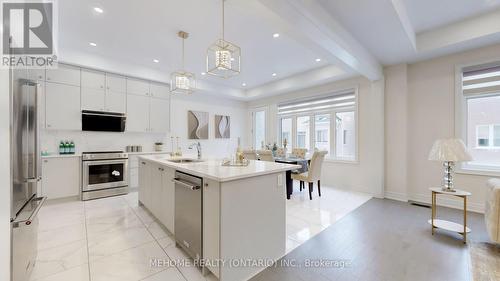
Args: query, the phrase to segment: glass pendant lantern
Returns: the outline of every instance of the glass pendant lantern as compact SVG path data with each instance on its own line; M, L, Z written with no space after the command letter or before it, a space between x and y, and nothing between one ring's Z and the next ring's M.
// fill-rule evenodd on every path
M219 39L213 44L208 48L207 53L206 72L212 75L219 76L217 77L227 78L238 75L240 73L241 51L240 47L232 43L225 41L224 36L224 15L224 1L226 0L222 0L222 39Z
M194 90L196 86L195 75L192 73L185 71L184 60L185 55L184 46L185 39L188 39L189 34L183 31L179 31L178 34L179 37L182 38L182 70L171 73L171 78L170 87L172 93L187 94L191 94Z

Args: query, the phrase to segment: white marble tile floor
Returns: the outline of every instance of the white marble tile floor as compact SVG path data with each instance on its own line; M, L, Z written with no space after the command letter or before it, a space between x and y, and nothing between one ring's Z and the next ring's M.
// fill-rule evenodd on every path
M175 261L188 258L181 249L176 248L172 235L164 230L149 212L139 205L137 191L127 195L83 202L77 201L49 203L40 210L39 215L40 225L39 230L37 262L30 281L115 281L146 281L169 280L176 281L217 280L213 275L202 276L201 271L192 266L186 265L150 266L151 258L167 261ZM322 197L315 196L310 202L307 191L299 192L297 186L291 200L287 200L287 235L286 248L288 253L370 199L367 195L326 187L322 187Z

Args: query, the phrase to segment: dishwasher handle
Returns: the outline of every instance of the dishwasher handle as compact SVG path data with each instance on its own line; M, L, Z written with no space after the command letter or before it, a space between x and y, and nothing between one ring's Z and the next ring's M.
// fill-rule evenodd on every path
M194 185L191 183L183 181L178 178L174 178L171 180L175 183L190 189L193 190L197 190L201 188L201 186L199 185Z

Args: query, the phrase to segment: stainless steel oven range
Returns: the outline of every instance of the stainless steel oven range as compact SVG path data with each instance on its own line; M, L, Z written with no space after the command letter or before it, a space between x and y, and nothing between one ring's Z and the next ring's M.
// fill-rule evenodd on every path
M120 195L128 193L128 176L127 178L128 155L120 151L104 151L100 152L86 152L82 153L82 201L112 196Z

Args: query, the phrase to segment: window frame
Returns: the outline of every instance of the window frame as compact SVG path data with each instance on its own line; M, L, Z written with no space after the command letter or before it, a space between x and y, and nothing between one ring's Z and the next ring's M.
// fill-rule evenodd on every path
M337 94L341 95L347 92L353 92L355 96L355 105L353 106L335 109L318 110L314 112L306 113L285 114L277 116L277 133L279 146L282 146L282 119L292 118L292 142L288 141L288 146L292 149L297 147L297 118L300 117L309 116L310 120L309 137L310 137L309 144L308 153L312 153L314 150L316 138L315 117L318 115L330 114L330 147L329 152L324 161L338 163L359 164L359 99L358 86L354 87L350 87L342 90L328 93L333 95ZM336 129L336 122L331 122L336 120L336 114L343 112L354 112L355 124L355 150L353 158L339 157L337 156L336 147L336 138L337 134Z
M255 150L261 149L261 144L257 144L256 145L255 140L256 120L255 122L256 113L259 112L264 111L265 115L265 119L264 122L265 126L264 137L264 145L267 145L269 140L269 108L268 106L264 106L262 107L255 107L250 109L251 127L251 131L252 145L253 149L257 149Z
M465 64L459 64L455 65L455 132L455 137L460 138L465 142L466 146L468 146L467 141L467 131L468 125L467 118L468 112L467 103L468 99L492 96L498 96L498 93L490 93L478 94L473 97L463 95L463 68L496 62L500 61L500 58L488 60ZM467 165L462 162L456 164L455 172L461 174L492 176L496 177L500 176L500 168L496 169L492 169L486 166L481 166L477 165L473 166ZM480 149L489 149L487 146ZM476 142L475 146L477 146Z

